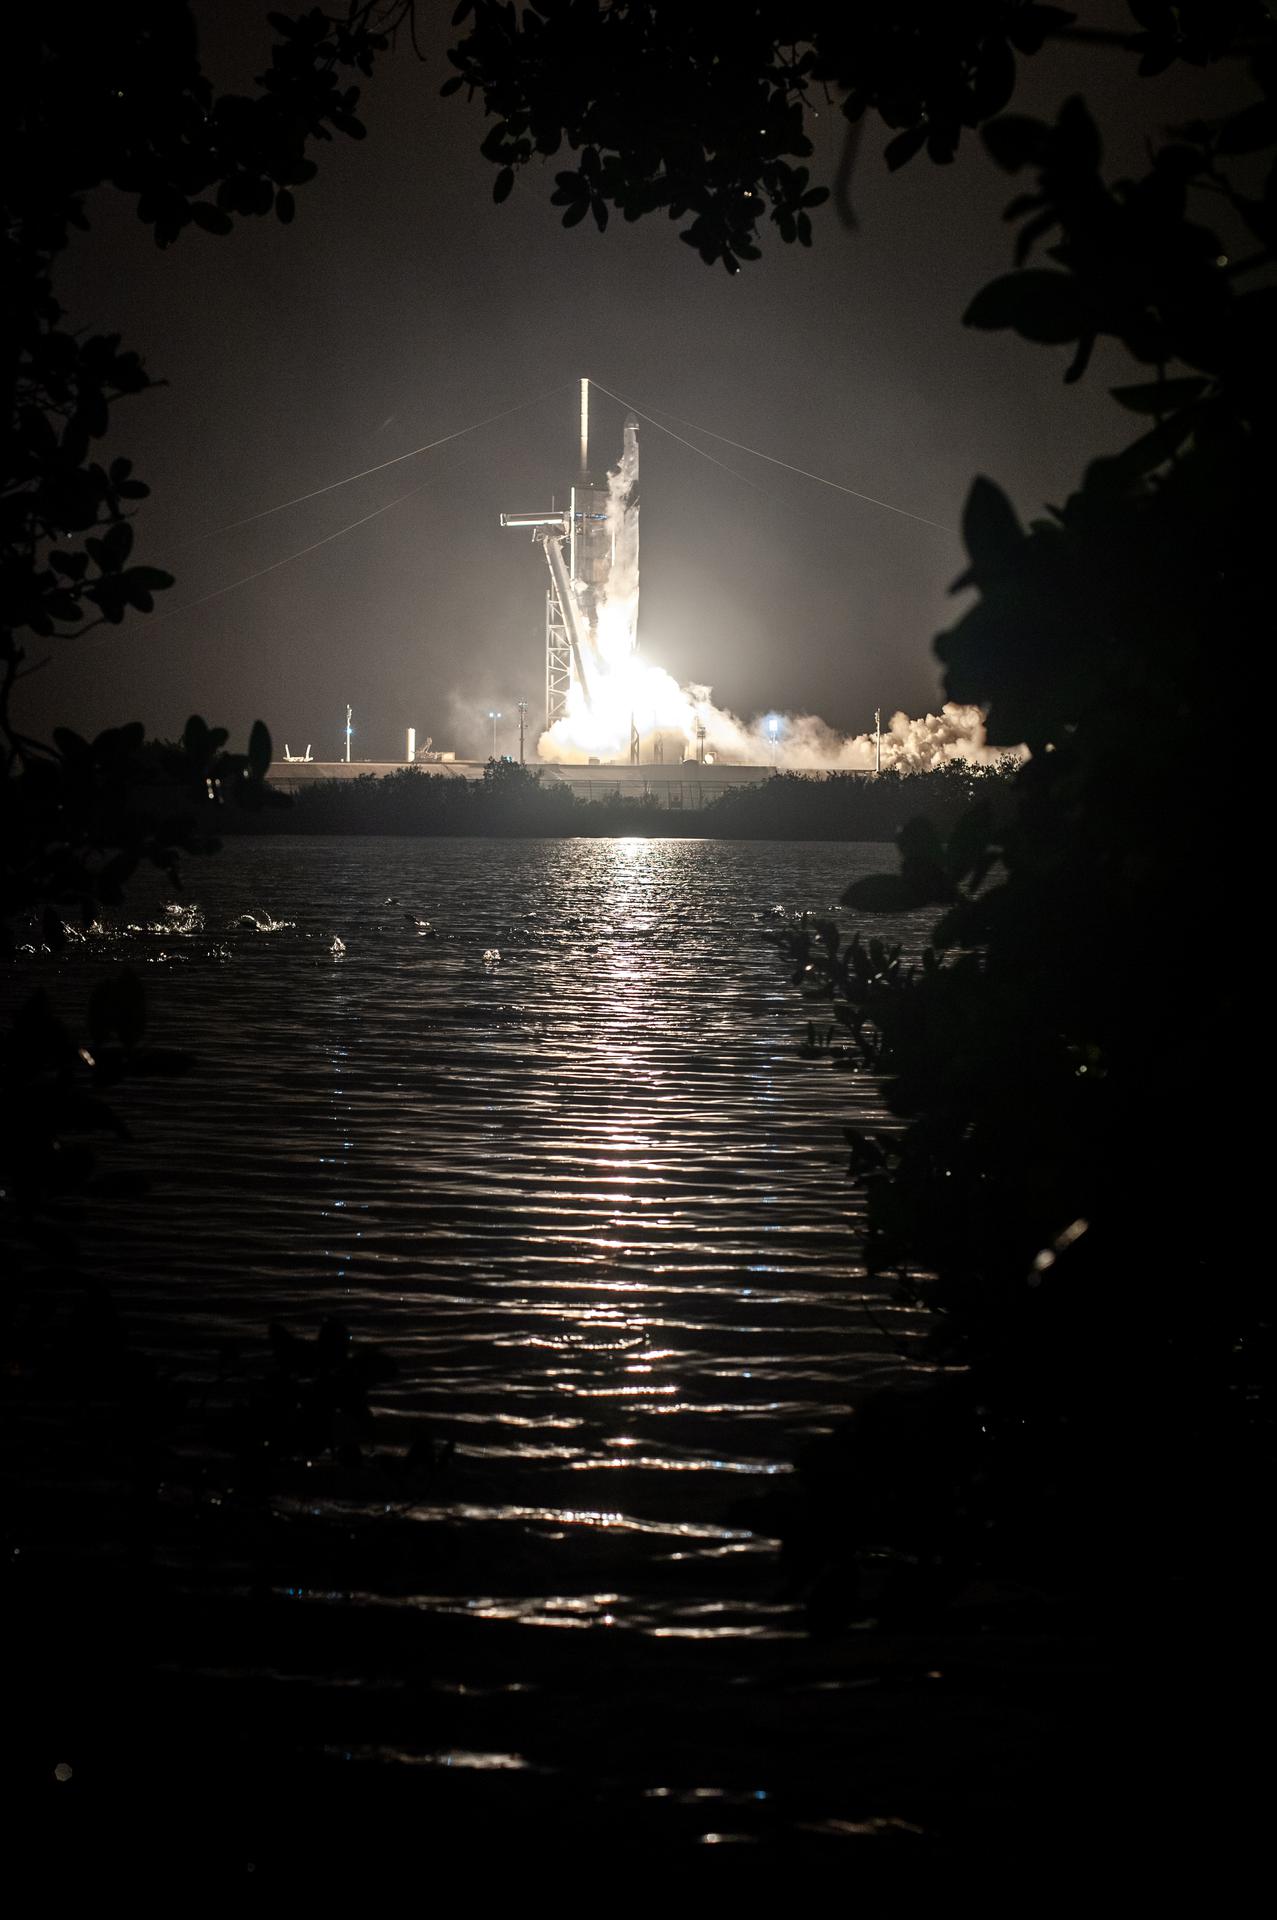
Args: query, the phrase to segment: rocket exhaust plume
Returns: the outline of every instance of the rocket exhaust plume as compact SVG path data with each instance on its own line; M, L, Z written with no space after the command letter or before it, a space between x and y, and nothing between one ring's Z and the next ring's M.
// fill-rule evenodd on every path
M572 672L555 680L547 666L547 725L535 749L542 762L562 764L679 758L761 765L774 762L780 769L873 771L878 763L875 733L844 737L816 716L800 713L745 720L713 704L708 686L681 686L663 669L642 660L638 647L639 573L639 426L632 414L625 421L621 459L602 488L593 486L589 472L589 381L580 385L580 477L566 512L501 515L502 525L527 527L544 548L552 580L547 612L547 648L551 658L556 630L571 649ZM979 709L948 704L919 720L897 711L880 737L882 770L927 771L957 759L987 765L1003 755L988 745Z

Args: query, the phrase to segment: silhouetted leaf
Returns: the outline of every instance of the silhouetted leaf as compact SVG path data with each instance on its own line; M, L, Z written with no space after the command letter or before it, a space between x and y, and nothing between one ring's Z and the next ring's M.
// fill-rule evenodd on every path
M1083 311L1077 284L1071 275L1047 269L1030 269L1000 277L978 293L963 315L963 324L985 330L1013 329L1027 339L1040 344L1061 344L1077 339L1084 328Z
M1122 405L1132 411L1144 414L1168 414L1200 397L1206 390L1209 381L1202 377L1182 377L1157 382L1109 389L1114 397Z
M196 225L210 234L219 235L229 234L233 227L233 222L228 214L221 208L212 203L201 201L191 203L190 211L192 219Z
M971 486L964 508L962 525L963 539L972 563L968 579L982 584L1012 566L1021 553L1026 537L1009 499L994 482L979 475Z
M1225 155L1242 155L1261 151L1277 143L1277 104L1272 99L1257 100L1226 120L1220 128L1215 140L1216 151Z
M969 880L977 886L988 870L990 837L992 828L991 810L986 802L970 808L959 820L949 836L945 854L945 866L950 879L956 884Z
M1109 494L1124 490L1171 459L1194 431L1193 413L1185 411L1167 418L1116 456L1093 461L1087 469L1083 486L1089 491Z
M1081 97L1073 96L1065 101L1059 112L1053 143L1054 151L1052 157L1057 165L1064 164L1074 173L1093 173L1099 166L1102 156L1102 148L1098 128Z
M897 837L897 845L904 860L924 862L939 869L944 859L944 846L938 830L933 821L924 816L916 816L907 822Z
M982 129L982 139L995 162L1006 171L1015 173L1027 165L1040 163L1045 154L1051 131L1046 123L1026 116L1006 115L992 121Z
M1039 52L1048 35L1057 35L1077 20L1075 14L1053 6L1033 4L1019 7L1010 12L1006 28L1010 41L1017 51L1029 55Z
M923 123L904 130L889 141L884 151L884 156L889 170L896 171L923 149L927 136L927 126Z

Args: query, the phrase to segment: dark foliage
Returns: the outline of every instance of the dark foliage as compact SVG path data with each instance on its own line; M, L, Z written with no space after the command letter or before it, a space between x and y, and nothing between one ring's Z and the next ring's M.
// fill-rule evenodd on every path
M937 1358L962 1372L946 1393L967 1521L943 1552L978 1559L1035 1548L1073 1577L1095 1551L1169 1578L1185 1526L1233 1559L1244 1554L1260 1480L1271 1468L1268 1290L1251 1256L1234 1121L1246 1106L1247 1026L1230 962L1204 973L1193 902L1204 885L1214 906L1243 896L1233 805L1201 763L1212 728L1204 694L1265 628L1272 455L1277 42L1254 57L1255 101L1224 120L1179 129L1141 182L1103 185L1098 134L1078 101L1051 127L1024 120L993 122L985 138L1001 165L1038 167L1038 191L1013 203L1030 241L1058 226L1054 270L1017 272L976 297L967 323L1010 326L1032 341L1076 342L1075 379L1097 334L1111 334L1157 378L1115 390L1119 403L1154 422L1122 455L1091 464L1076 494L1026 530L992 482L976 481L964 516L974 605L937 643L950 699L981 703L995 731L1023 736L1033 751L1004 820L977 806L945 835L918 821L900 836L900 874L852 886L845 902L859 916L934 904L943 909L922 971L836 925L802 928L786 938L798 982L830 1011L850 1061L880 1077L896 1125L852 1140L852 1169L868 1190L870 1263L934 1310ZM865 1491L853 1428L834 1445L854 1536L864 1543ZM1222 197L1253 249L1233 264L1224 237L1197 224L1196 189ZM807 1463L812 1474L829 1494L830 1448ZM1240 184L1262 151L1259 193Z
M1103 39L1138 55L1141 72L1158 72L1178 60L1200 65L1267 31L1263 0L1140 0L1128 32L1094 35L1076 26L1073 12L1033 0L900 0L888 7L849 6L838 0L766 0L658 7L645 0L550 0L518 8L501 0L461 0L453 19L465 29L449 57L457 70L442 90L478 93L493 121L482 150L498 169L493 198L506 199L518 169L568 150L575 164L556 172L554 200L569 227L590 216L602 230L612 207L630 222L657 211L684 222L679 238L731 272L759 256L760 228L768 220L785 242L811 243L810 209L829 198L829 188L812 182L806 116L815 99L835 98L852 126L872 112L895 132L885 155L893 170L923 152L941 165L954 159L963 131L983 126L1008 105L1016 85L1017 60L1038 54L1049 39Z
M987 767L956 760L926 773L890 770L876 776L848 773L813 774L779 773L760 786L731 789L704 811L705 831L726 838L893 841L906 820L920 813L942 830L961 816L977 794L1004 795L1014 777L1015 759Z
M216 850L212 829L231 812L281 805L264 781L272 751L268 732L257 723L244 756L226 752L227 734L192 716L180 743L158 753L144 743L141 724L108 730L91 742L60 728L47 748L23 741L0 788L0 956L9 961L28 951L59 952L91 926L101 910L117 906L139 864L153 864L180 887L179 858ZM141 984L120 968L95 988L84 1010L73 1017L57 1009L43 990L18 1008L0 1046L0 1236L14 1257L60 1268L75 1257L67 1210L73 1200L102 1185L93 1138L127 1133L122 1116L105 1096L124 1080L145 1073L186 1071L190 1058L143 1045L147 1013Z
M730 788L699 805L665 806L657 796L607 792L607 768L581 769L598 792L586 798L565 785L544 783L535 771L507 762L491 762L482 781L436 776L414 769L319 783L301 789L288 812L243 816L232 825L236 832L340 833L470 835L715 837L739 839L893 840L905 820L920 811L943 829L963 812L975 793L1005 791L1013 775L1015 761L985 768L957 761L929 773L839 774L780 773L755 786Z
M109 8L77 4L18 12L8 31L0 116L4 236L0 244L0 347L5 439L0 494L0 655L5 701L22 662L22 633L49 639L120 621L129 607L148 612L172 576L133 561L130 516L147 491L126 458L97 459L114 403L153 384L140 357L113 334L85 335L69 323L55 295L52 267L74 231L88 226L88 194L105 185L136 199L137 214L164 247L191 225L209 234L230 233L237 217L294 217L294 190L314 176L311 142L364 134L348 72L367 74L388 40L371 22L373 7L358 7L336 22L317 9L297 17L272 15L278 39L255 95L218 97L200 67L193 17L178 0L129 0Z
M192 225L210 234L230 233L237 216L294 217L293 190L313 176L312 141L363 134L348 73L366 74L388 41L364 6L335 22L321 12L271 16L278 43L252 97L216 96L200 65L192 14L173 0L130 0L110 8L78 4L20 12L9 26L0 96L0 172L4 219L0 251L0 376L4 383L0 497L0 946L6 956L27 939L56 950L102 906L114 905L140 862L155 862L175 878L178 854L213 850L212 826L225 803L261 807L271 749L266 727L257 722L243 756L226 753L227 733L193 718L161 776L162 800L140 723L109 730L90 743L61 728L46 742L26 737L14 717L14 689L28 671L30 640L62 643L151 608L173 577L135 559L132 517L148 492L127 458L103 454L115 403L153 385L140 357L113 334L85 334L64 313L55 294L54 266L75 231L88 226L88 195L103 186L128 195L162 247ZM105 1069L88 1019L67 1024L41 999L23 1010L2 1057L0 1101L5 1110L3 1207L27 1229L93 1173L85 1133L123 1125L99 1098L103 1082L139 1068L143 1055L129 1041ZM130 1022L141 1032L140 990L122 983L118 992L138 1004Z

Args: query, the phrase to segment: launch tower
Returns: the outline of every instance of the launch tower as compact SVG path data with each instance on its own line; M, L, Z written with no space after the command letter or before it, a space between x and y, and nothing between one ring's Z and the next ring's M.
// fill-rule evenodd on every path
M501 526L528 529L545 554L549 575L545 606L545 728L568 715L573 688L579 688L583 705L590 708L592 681L605 670L598 648L599 614L617 563L618 534L627 540L625 560L637 588L637 420L626 421L626 449L634 449L628 469L600 479L590 471L589 380L580 379L580 456L578 477L568 490L568 506L543 512L501 513ZM631 726L631 759L637 763L637 731Z

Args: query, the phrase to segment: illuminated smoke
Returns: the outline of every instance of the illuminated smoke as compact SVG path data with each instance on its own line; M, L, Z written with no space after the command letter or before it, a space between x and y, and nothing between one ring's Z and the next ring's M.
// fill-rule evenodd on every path
M712 705L707 688L688 688L696 714L706 729L706 754L721 760L767 765L772 755L771 719L776 718L776 765L797 770L830 769L873 770L877 750L873 732L844 737L816 715L777 715L746 723ZM881 732L881 763L884 770L929 771L955 760L988 765L1002 758L1004 750L989 746L979 708L946 703L939 712L915 719L898 710Z
M651 762L658 739L667 762L699 757L698 723L705 728L704 755L707 763L767 765L773 762L772 719L776 722L774 762L779 770L873 770L877 751L873 732L845 737L818 716L777 714L747 721L714 705L707 686L680 687L666 671L635 661L633 674L623 684L609 680L609 690L620 697L604 705L596 694L593 711L571 712L538 740L539 757L554 764L583 764L593 757L604 763L628 759L631 710L640 733L642 761ZM939 712L916 718L898 710L881 732L881 764L884 770L927 771L957 760L986 766L1004 757L1007 749L989 746L979 708L946 703Z
M639 573L638 422L631 416L625 422L622 458L617 468L609 473L607 527L611 542L610 573L599 604L596 639L598 652L605 666L628 669L637 645Z
M539 758L557 764L584 764L593 758L604 763L628 760L631 712L639 731L643 763L653 761L658 743L664 761L696 759L702 750L697 725L704 727L703 753L707 763L767 765L798 771L825 769L872 771L876 764L876 741L872 731L848 737L811 714L775 714L747 721L713 704L708 686L680 687L671 675L631 655L627 672L612 673L598 682L591 710L572 702L567 716L539 738ZM946 702L939 712L916 718L897 710L881 732L881 768L927 772L955 760L987 766L1004 757L1008 749L989 746L980 709Z
M590 705L574 683L565 715L538 738L537 755L546 763L575 765L629 761L632 724L638 729L642 762L651 763L658 749L666 762L704 757L707 763L774 765L780 770L873 770L877 756L873 732L845 737L815 715L777 713L746 721L714 705L707 685L680 686L668 672L643 660L638 651L639 566L638 427L633 417L626 420L622 458L608 477L608 527L612 547L609 577L599 599L589 658ZM988 745L979 709L947 703L937 712L918 719L896 711L881 733L882 769L925 772L955 760L989 765L1004 753Z

